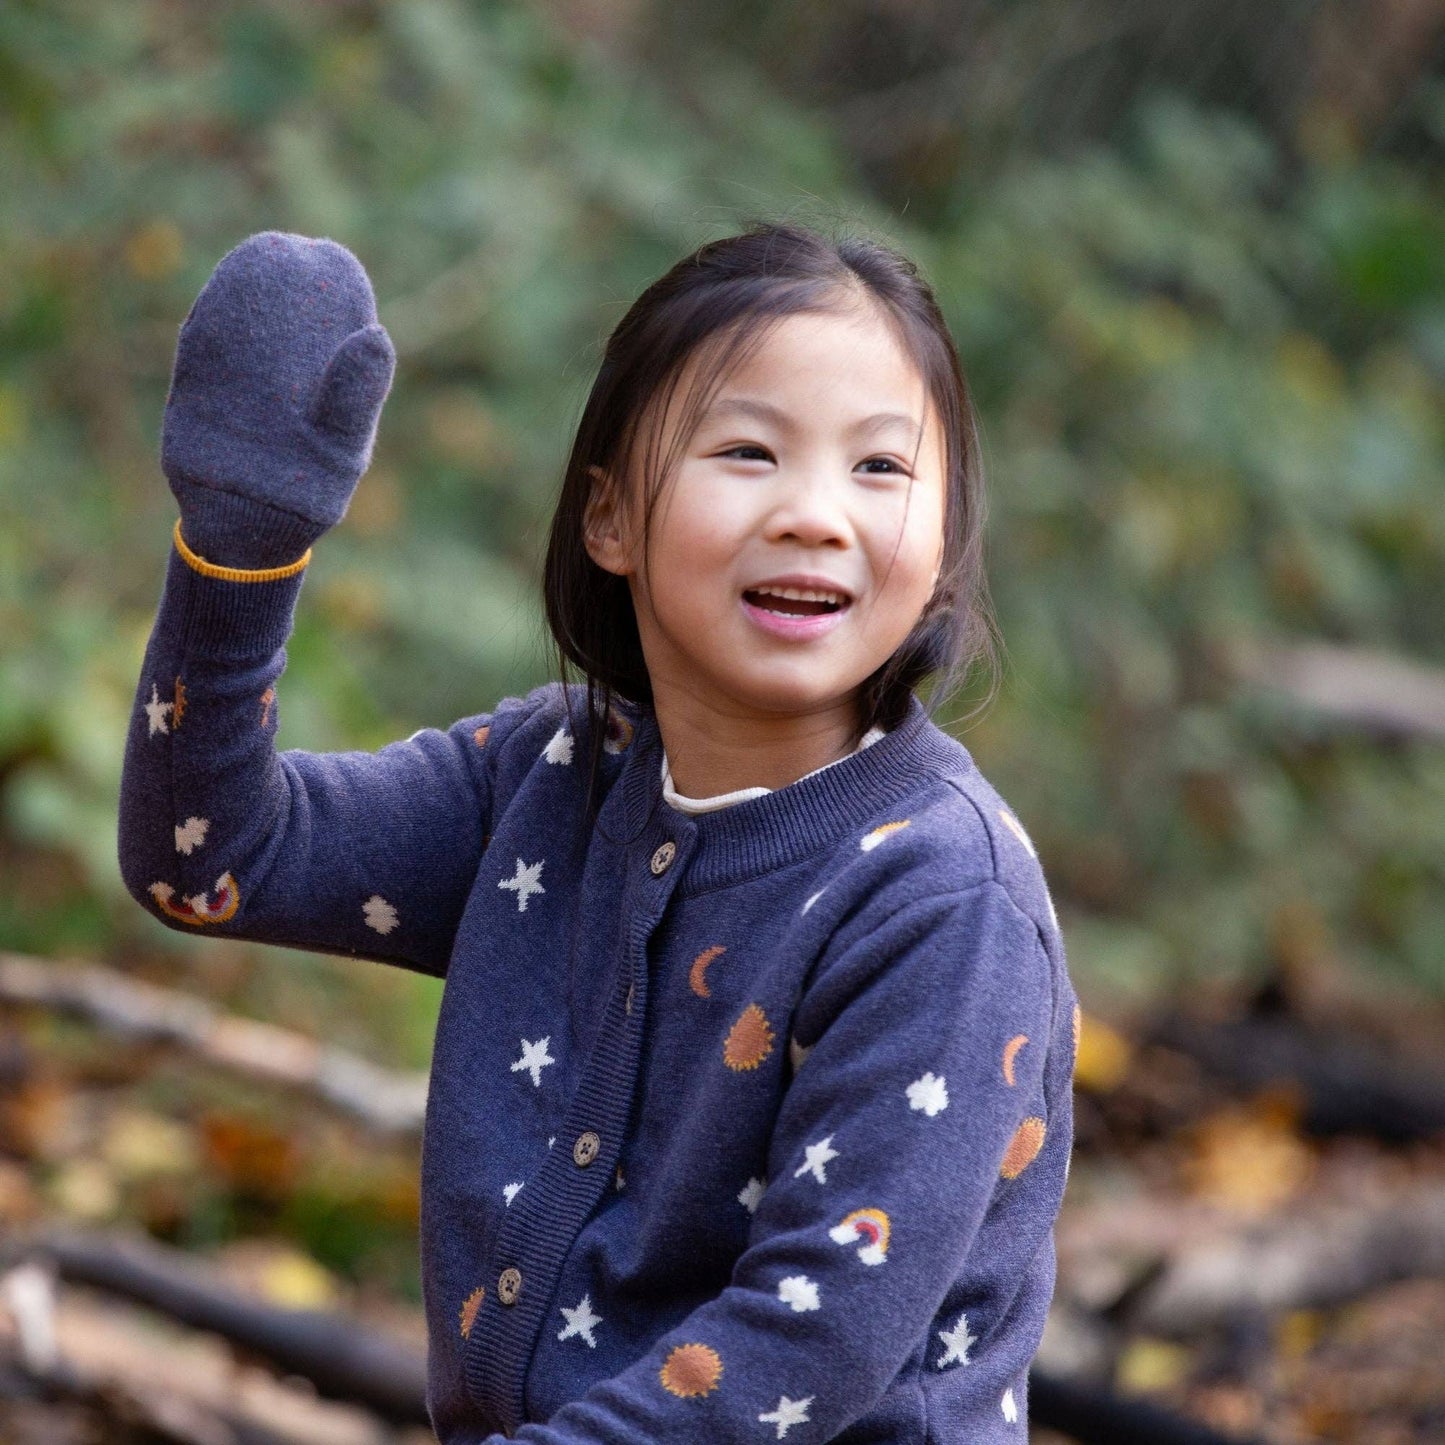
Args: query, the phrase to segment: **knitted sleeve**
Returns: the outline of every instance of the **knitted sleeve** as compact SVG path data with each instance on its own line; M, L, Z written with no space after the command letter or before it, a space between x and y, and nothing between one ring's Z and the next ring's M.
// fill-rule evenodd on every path
M948 1372L947 1435L985 1444L1022 1439L1026 1368L1039 1343L1047 1301L1025 1287L1005 1319L991 1318L974 1304L1010 1293L995 1282L1035 1280L1040 1254L1050 1249L1073 1134L1067 1089L1073 1055L1055 1027L1054 975L1038 928L995 880L890 909L884 899L868 905L877 923L855 930L815 967L794 1019L800 1064L782 1102L747 1246L725 1290L687 1315L638 1363L514 1436L530 1442L742 1442L831 1440L866 1415L910 1362L922 1386Z
M444 731L430 728L373 752L277 751L278 682L286 662L285 646L310 553L290 566L251 572L212 565L189 550L177 527L159 607L144 657L126 744L119 802L118 849L123 880L135 900L172 929L385 961L441 977L489 828L495 732L515 726L519 708L463 719Z

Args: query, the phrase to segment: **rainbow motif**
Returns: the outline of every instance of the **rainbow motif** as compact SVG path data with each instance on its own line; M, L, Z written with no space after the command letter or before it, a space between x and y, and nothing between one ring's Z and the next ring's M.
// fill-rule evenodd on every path
M858 1241L864 1241L863 1247L857 1251L860 1260L870 1266L882 1264L886 1259L890 1237L890 1223L888 1215L882 1209L867 1207L852 1211L836 1226L829 1231L830 1238L840 1245L848 1245Z
M239 893L233 877L228 871L217 879L213 889L214 897L209 902L205 892L183 899L178 904L171 901L175 896L175 889L166 882L155 882L148 889L161 911L169 917L196 926L224 923L234 915L239 905Z

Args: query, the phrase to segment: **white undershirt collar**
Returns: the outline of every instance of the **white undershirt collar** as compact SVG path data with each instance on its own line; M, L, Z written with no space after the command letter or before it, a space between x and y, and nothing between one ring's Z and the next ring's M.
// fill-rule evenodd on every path
M669 765L664 749L661 766L663 800L679 812L694 814L715 810L765 795L774 790L760 786L748 787L704 798L692 798L681 795L673 789ZM855 753L877 741L885 735L883 728L875 727L868 730L853 751ZM807 777L845 760L841 758L802 776Z

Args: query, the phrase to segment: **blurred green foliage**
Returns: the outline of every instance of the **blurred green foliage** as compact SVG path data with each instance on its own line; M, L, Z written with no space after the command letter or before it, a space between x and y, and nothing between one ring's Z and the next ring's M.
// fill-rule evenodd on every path
M1056 893L1079 987L1139 991L1329 960L1445 989L1445 757L1437 736L1371 738L1234 677L1226 660L1243 641L1322 640L1444 664L1445 205L1438 172L1360 153L1346 132L1318 121L1290 154L1250 119L1157 90L1133 107L1123 140L1055 155L1015 146L1005 167L947 177L926 229L878 205L817 115L789 107L744 63L701 66L680 97L532 8L443 0L296 6L187 0L15 0L0 8L0 680L0 946L146 960L195 958L198 946L150 921L122 890L115 861L115 803L126 720L169 546L174 505L157 466L159 424L178 325L219 257L248 234L271 227L340 239L367 265L400 358L371 473L309 570L281 693L282 747L369 747L480 709L549 675L536 581L560 469L606 334L639 291L688 249L764 213L857 228L895 240L936 284L982 413L990 494L989 568L1010 666L1002 698L962 736L1033 833ZM436 985L408 979L408 1008L375 1008L383 1054L424 1060ZM288 955L273 964L335 990L346 964ZM1445 143L1445 101L1438 81L1416 101ZM347 1011L315 1012L332 1034Z

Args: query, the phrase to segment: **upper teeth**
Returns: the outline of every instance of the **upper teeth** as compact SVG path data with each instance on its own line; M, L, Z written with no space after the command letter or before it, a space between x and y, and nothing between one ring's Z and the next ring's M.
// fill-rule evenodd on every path
M844 594L831 591L823 591L792 587L779 587L769 586L757 589L765 595L789 599L832 602L841 604L844 600Z

